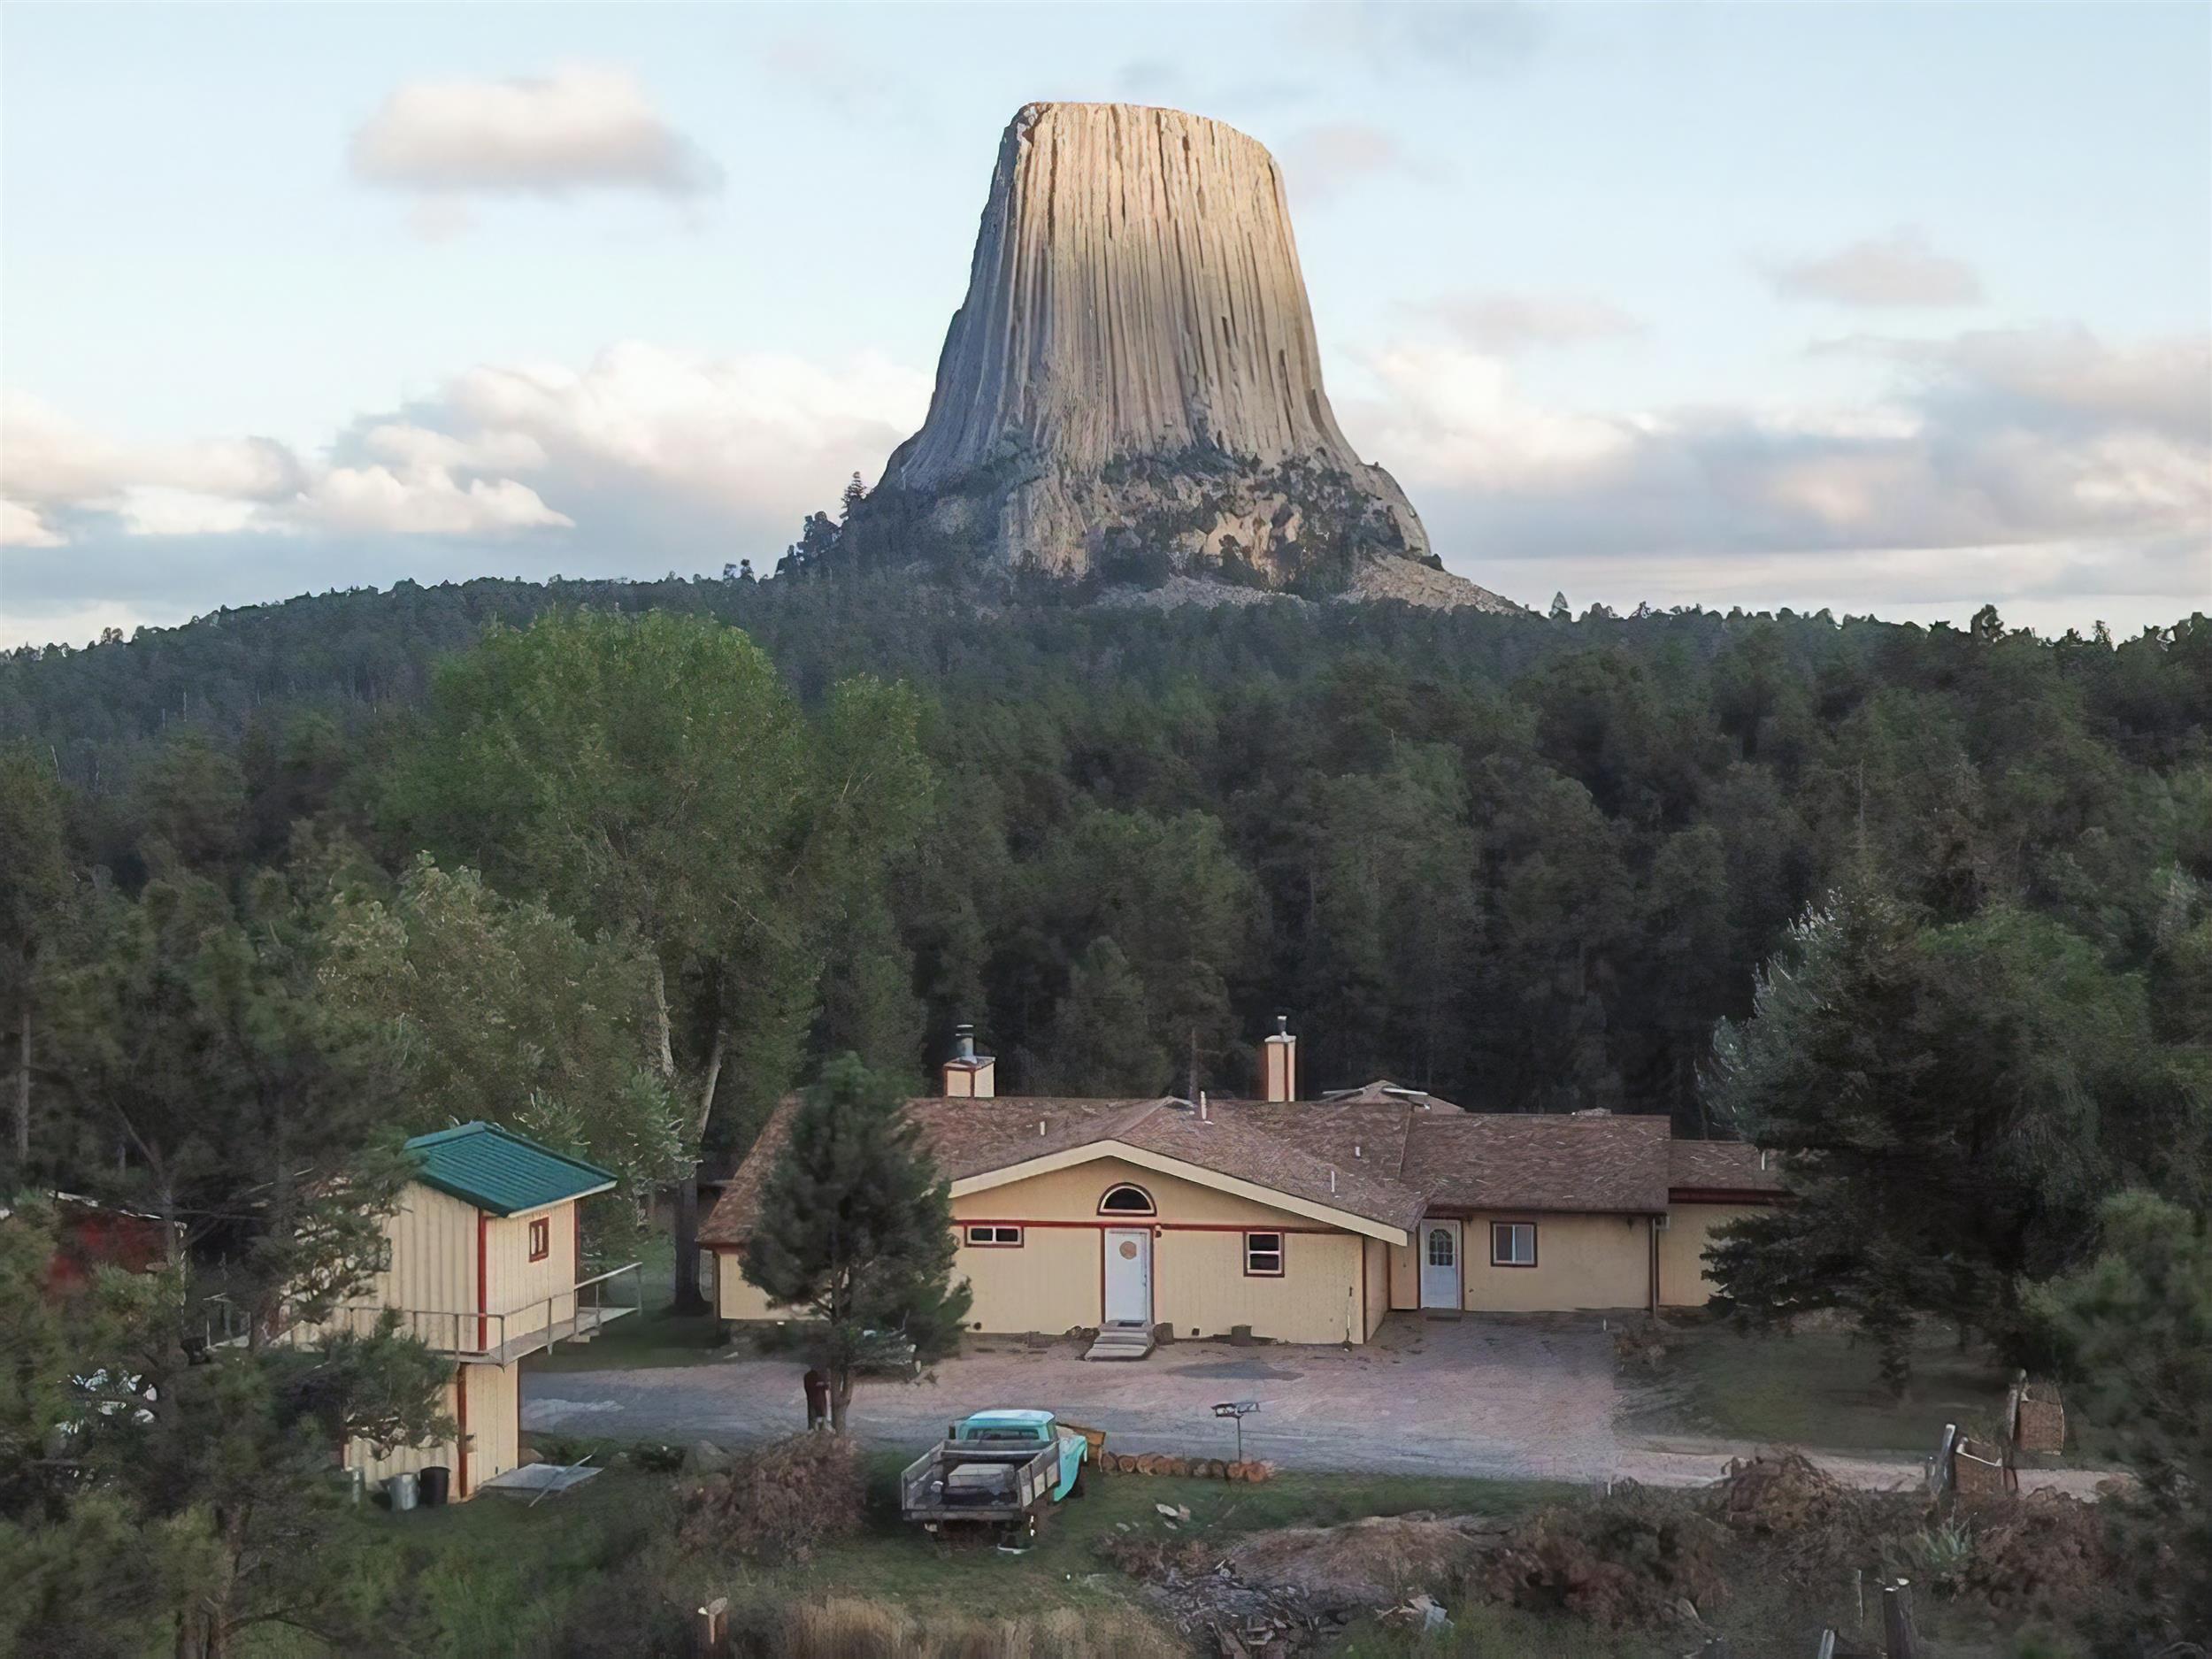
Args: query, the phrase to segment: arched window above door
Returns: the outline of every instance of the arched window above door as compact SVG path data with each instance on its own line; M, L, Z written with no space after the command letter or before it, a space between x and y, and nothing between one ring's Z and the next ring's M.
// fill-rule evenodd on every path
M1156 1214L1156 1209L1151 1195L1140 1187L1128 1183L1122 1183L1110 1187L1101 1199L1099 1209L1102 1214L1150 1216Z

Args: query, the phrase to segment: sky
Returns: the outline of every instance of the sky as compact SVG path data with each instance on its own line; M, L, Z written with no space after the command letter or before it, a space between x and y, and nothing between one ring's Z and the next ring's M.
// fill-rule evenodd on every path
M2014 625L2132 632L2212 607L2212 5L2147 4L1007 5L161 5L10 3L0 8L0 646L69 641L331 588L452 579L712 572L742 557L764 569L854 471L870 481L925 412L939 345L962 294L1000 130L1027 101L1166 104L1225 120L1266 142L1283 167L1331 396L1348 436L1404 484L1448 567L1525 603L1781 607L1961 622L1986 601Z

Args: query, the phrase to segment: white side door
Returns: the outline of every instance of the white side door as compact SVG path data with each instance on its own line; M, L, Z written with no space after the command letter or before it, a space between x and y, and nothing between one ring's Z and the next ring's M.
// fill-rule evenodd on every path
M1420 1267L1420 1307L1458 1310L1464 1308L1462 1289L1462 1224L1455 1220L1432 1219L1423 1222L1417 1233Z
M1105 1230L1104 1316L1106 1323L1148 1325L1152 1323L1151 1263L1152 1236L1149 1227Z

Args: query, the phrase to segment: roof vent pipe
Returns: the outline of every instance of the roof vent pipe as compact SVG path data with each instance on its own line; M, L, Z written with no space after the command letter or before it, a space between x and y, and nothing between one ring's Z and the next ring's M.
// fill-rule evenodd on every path
M1047 1133L1047 1119L1041 1118L1039 1123L1039 1133L1041 1138L1044 1138Z
M1337 1171L1335 1166L1331 1166L1330 1172L1330 1189L1333 1195L1337 1192Z
M1197 1095L1198 1118L1202 1123L1209 1121L1208 1102L1205 1091L1200 1090Z
M976 1057L972 1025L963 1023L955 1027L955 1059L962 1061L973 1061Z

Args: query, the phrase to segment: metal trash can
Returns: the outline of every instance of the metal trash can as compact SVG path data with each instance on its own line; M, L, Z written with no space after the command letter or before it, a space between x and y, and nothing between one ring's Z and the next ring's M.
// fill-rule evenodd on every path
M445 1465L428 1465L419 1471L419 1488L421 1505L426 1508L443 1507L449 1501L450 1470Z
M388 1475L383 1482L390 1509L396 1514L414 1510L418 1505L419 1486L416 1474L411 1471Z

